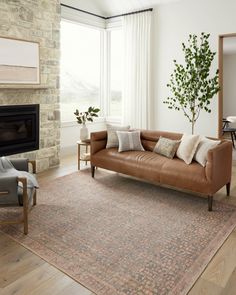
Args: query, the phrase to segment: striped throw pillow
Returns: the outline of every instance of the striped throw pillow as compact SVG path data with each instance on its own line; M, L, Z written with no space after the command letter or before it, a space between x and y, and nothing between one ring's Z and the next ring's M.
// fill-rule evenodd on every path
M144 149L141 142L140 135L140 131L132 131L128 132L124 131L117 131L117 134L119 142L119 146L118 150L119 152L130 151L144 151Z

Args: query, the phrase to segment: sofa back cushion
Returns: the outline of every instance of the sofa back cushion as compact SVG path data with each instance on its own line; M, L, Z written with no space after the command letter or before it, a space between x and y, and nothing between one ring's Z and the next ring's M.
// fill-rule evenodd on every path
M179 140L182 138L182 134L178 133L174 133L162 131L156 131L146 130L142 130L141 133L141 141L143 146L145 150L152 151L153 151L156 144L160 137L160 136L174 140Z

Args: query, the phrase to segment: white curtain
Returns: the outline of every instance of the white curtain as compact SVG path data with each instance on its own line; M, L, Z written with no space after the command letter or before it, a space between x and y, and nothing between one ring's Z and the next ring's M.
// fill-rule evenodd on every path
M123 17L124 48L124 70L123 93L123 124L129 124L132 128L145 129L150 129L150 53L151 31L151 18L152 14L151 10L146 12L129 15Z

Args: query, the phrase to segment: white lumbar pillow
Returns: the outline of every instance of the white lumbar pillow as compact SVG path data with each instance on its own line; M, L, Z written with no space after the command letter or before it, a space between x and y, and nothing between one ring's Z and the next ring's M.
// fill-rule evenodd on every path
M194 160L200 164L204 167L205 167L207 160L207 155L209 150L212 149L218 145L221 141L219 140L212 140L205 137L201 137L201 139L196 151L195 155L194 156Z
M182 139L181 137L181 142L178 148L177 152L177 156L178 158L183 160L186 164L191 164L193 158L197 148L200 141L200 136L198 135L193 135L183 134Z

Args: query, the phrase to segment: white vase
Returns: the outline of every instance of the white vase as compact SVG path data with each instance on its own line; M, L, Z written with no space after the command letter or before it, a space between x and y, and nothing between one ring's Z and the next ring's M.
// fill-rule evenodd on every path
M80 140L83 141L87 139L88 139L88 129L86 125L84 124L83 124L80 130Z

